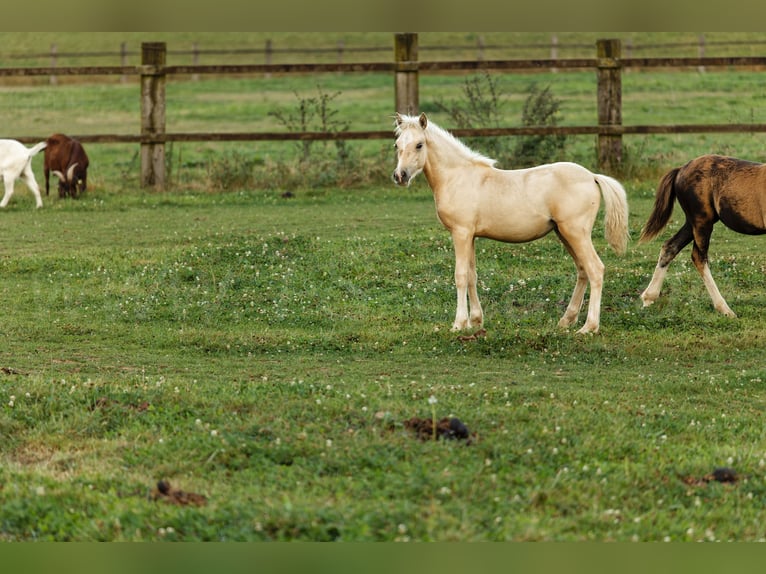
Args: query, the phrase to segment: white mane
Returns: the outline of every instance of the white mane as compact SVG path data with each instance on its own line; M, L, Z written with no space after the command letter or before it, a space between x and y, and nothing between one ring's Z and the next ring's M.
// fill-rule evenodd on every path
M450 144L458 150L461 154L471 161L493 167L497 161L487 157L471 149L450 133L429 119L425 131L427 141L442 140ZM396 124L395 133L397 137L406 129L413 127L420 128L419 117L401 114L400 117L400 123Z

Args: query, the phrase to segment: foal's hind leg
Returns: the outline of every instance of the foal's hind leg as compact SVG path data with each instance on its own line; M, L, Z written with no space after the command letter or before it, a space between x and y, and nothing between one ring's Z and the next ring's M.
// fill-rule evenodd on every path
M679 252L693 240L692 225L687 221L677 233L663 244L656 267L651 280L649 284L640 296L644 307L652 305L660 295L661 290L669 265Z
M726 316L735 318L736 314L732 311L722 296L713 278L710 270L707 256L710 236L712 232L712 224L703 228L694 230L695 242L692 254L692 259L696 268L701 276L716 310Z
M575 254L567 242L561 237L562 242L574 260L577 270L577 275L576 284L569 303L565 312L557 325L561 328L566 328L573 324L577 319L584 300L584 296L587 285L587 275L583 267L576 258Z
M599 331L601 297L603 284L604 266L593 246L589 235L572 237L565 234L566 230L558 228L557 233L563 244L574 260L577 270L577 281L571 298L567 308L559 323L559 327L566 328L575 322L584 301L584 295L588 282L590 285L590 291L589 306L585 324L578 332L582 334Z

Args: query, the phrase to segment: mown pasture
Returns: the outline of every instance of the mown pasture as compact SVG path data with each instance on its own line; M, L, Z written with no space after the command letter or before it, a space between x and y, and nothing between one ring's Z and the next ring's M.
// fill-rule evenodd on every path
M478 267L488 335L464 342L448 330L454 316L451 241L435 218L432 198L422 178L409 189L397 189L386 176L394 168L391 142L359 143L358 164L373 175L361 186L348 187L235 186L214 192L209 178L217 158L245 154L289 158L292 145L190 144L174 148L175 179L167 193L138 189L134 148L111 144L92 146L92 188L80 201L49 199L37 212L22 183L3 218L0 246L3 345L0 376L0 538L7 540L632 541L761 540L766 534L766 516L759 502L766 493L763 341L765 256L761 240L716 229L711 245L712 271L737 320L716 315L686 251L672 266L661 299L644 310L638 296L650 279L661 241L639 246L635 240L650 209L658 174L698 153L712 151L762 159L762 135L627 137L628 160L622 178L630 195L632 244L622 258L607 250L600 224L594 229L594 241L607 267L600 334L582 337L555 328L575 279L571 260L553 236L521 246L478 241ZM336 104L359 130L390 125L390 78L334 76L327 78L227 78L171 84L168 115L173 130L267 125L274 105L294 106L295 92L340 91ZM625 75L625 122L762 121L765 97L756 72L687 72ZM138 121L136 84L3 87L0 102L9 134L133 132ZM543 74L534 78L555 84L567 124L591 122L595 105L590 74ZM420 441L403 423L414 417L458 416L475 435L473 441ZM426 110L435 97L459 97L461 77L426 77L421 92ZM206 498L205 505L175 505L151 495L159 479ZM593 138L574 138L567 149L573 158L593 168ZM507 78L509 115L519 106L528 75ZM723 484L705 478L718 466L735 469L738 481ZM34 170L42 181L40 156Z

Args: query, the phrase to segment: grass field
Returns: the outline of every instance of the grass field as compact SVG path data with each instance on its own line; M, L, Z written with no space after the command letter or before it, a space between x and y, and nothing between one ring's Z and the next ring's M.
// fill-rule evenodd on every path
M285 198L281 188L238 186L213 192L203 163L243 149L198 145L180 149L178 178L168 193L146 192L135 185L133 149L114 145L91 146L92 188L78 201L49 197L38 211L22 183L3 217L0 253L3 349L0 358L0 540L22 540L587 541L754 541L766 538L766 514L758 502L766 493L766 437L764 433L763 280L766 258L759 240L716 228L711 247L712 271L737 320L716 314L686 251L672 264L661 299L646 310L638 299L654 268L661 241L638 246L636 239L651 207L658 174L701 151L727 151L759 160L763 136L625 138L632 153L624 180L629 194L632 243L622 258L607 250L600 222L593 239L607 267L600 334L582 337L556 328L574 284L574 266L554 236L521 246L478 241L478 268L488 336L464 342L448 330L455 314L451 240L436 219L431 194L422 178L405 191L381 176L359 188L301 187ZM0 109L11 133L46 134L54 124L75 132L132 129L135 85L39 87L7 86L0 89ZM714 123L721 114L763 116L763 91L750 74L630 74L624 88L636 123L655 116ZM275 81L272 101L262 79L224 79L171 86L177 126L206 126L263 116L276 101L293 105L295 83ZM388 79L366 78L358 96L340 101L358 129L380 129L378 116L389 114ZM404 421L457 416L475 435L472 442L418 440ZM590 78L553 74L569 122L587 121ZM175 488L204 497L204 504L171 504L152 493L161 478ZM458 94L460 78L432 77L424 94ZM571 141L569 153L592 167L593 139ZM739 480L725 484L705 479L717 467L733 468ZM381 175L395 167L390 142L379 142L381 158ZM354 93L353 78L339 76L326 89ZM58 112L45 104L65 94ZM680 209L662 239L680 224ZM524 85L529 78L506 78L509 84ZM40 156L33 163L41 181Z

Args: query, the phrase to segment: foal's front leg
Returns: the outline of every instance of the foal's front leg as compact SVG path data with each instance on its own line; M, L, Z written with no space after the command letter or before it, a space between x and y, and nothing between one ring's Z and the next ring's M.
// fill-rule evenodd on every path
M670 264L680 251L693 240L693 233L691 224L687 221L677 233L663 244L652 278L648 286L641 294L641 299L643 303L643 307L647 307L653 304L658 298Z
M736 314L730 308L722 296L712 276L709 266L707 253L709 242L710 233L713 227L705 234L695 233L695 243L692 254L692 259L695 266L702 278L705 286L711 298L715 309L725 316L729 317L736 318Z
M471 327L481 327L483 323L483 313L477 291L477 275L476 271L474 239L473 235L465 232L453 231L453 241L455 253L455 281L457 292L457 307L455 319L451 331L457 331ZM468 300L470 300L470 319L469 317Z

